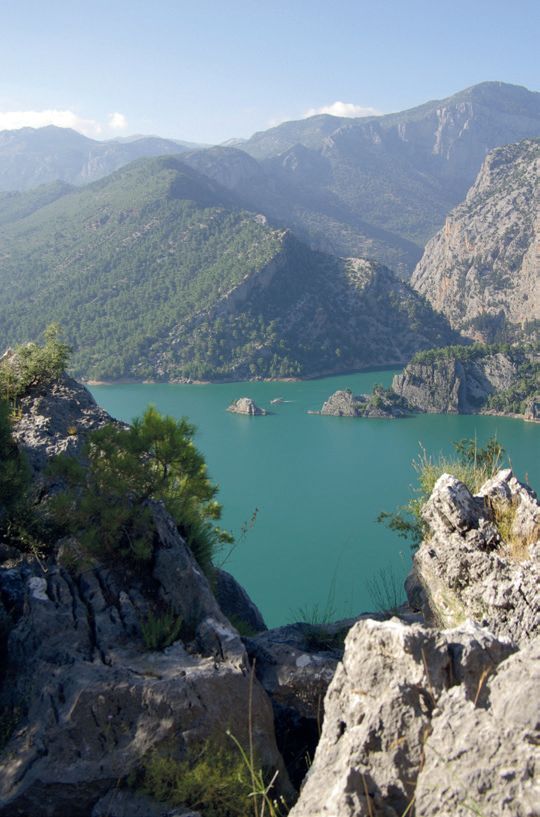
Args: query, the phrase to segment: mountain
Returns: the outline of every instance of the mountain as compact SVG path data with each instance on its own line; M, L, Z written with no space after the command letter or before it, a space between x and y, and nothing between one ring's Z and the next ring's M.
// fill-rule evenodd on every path
M59 180L76 185L85 184L99 179L138 158L162 155L179 154L194 147L193 143L183 143L151 136L125 140L96 141L71 129L48 126L40 129L26 128L0 132L0 191L25 190Z
M278 223L288 226L313 247L338 254L374 257L407 278L420 258L426 241L441 227L448 212L462 200L474 180L489 149L540 134L540 94L499 82L484 82L445 99L432 101L411 110L382 116L353 119L321 115L283 124L259 133L237 147L257 161L261 170L233 172L240 164L238 150L210 149L210 156L190 155L185 160L232 188L254 207Z
M314 249L338 255L372 258L392 268L406 280L422 256L425 244L443 224L448 212L464 198L490 149L540 135L540 93L498 82L486 82L441 100L432 101L404 112L354 119L320 115L283 124L252 136L249 140L230 140L221 146L200 150L190 144L151 136L98 142L68 129L52 127L0 132L0 190L24 190L58 180L77 185L98 180L138 157L181 154L191 166L232 190L244 208L265 214L276 227L287 227Z
M406 361L416 350L455 341L456 335L420 296L381 265L358 259L340 259L312 250L283 229L270 228L264 216L241 209L232 193L173 157L140 160L85 188L65 188L57 198L36 207L36 193L19 194L18 207L22 217L0 225L0 268L2 345L38 336L49 321L58 320L77 346L73 362L78 373L91 378L242 378L252 376L304 376Z
M428 243L423 257L412 277L412 285L429 299L433 306L444 313L455 328L474 338L490 342L497 339L527 337L537 331L540 320L540 265L538 251L540 240L540 139L533 139L496 149L488 155L474 185L463 202L450 213L442 230Z

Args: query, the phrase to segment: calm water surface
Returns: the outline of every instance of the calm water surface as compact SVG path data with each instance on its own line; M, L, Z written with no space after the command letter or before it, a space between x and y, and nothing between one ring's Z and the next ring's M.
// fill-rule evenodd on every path
M295 383L241 383L197 386L177 385L130 385L96 386L91 389L98 403L114 416L129 421L152 403L163 413L188 417L198 428L197 443L207 460L211 477L220 485L220 499L224 507L223 525L238 537L242 526L258 508L256 520L225 565L249 591L271 627L295 620L317 609L335 618L353 615L374 607L369 581L383 570L401 583L411 564L408 544L374 521L381 510L391 510L408 500L416 478L411 463L423 445L430 453L452 453L452 441L476 435L480 444L495 433L509 453L516 474L538 490L540 486L540 425L504 418L473 416L424 415L397 421L309 416L307 410L320 408L324 400L336 389L350 387L356 393L369 391L375 383L391 384L392 372L386 371L349 375ZM251 396L258 404L275 412L272 416L252 418L226 413L226 406L240 396ZM278 396L289 402L270 408L270 400Z

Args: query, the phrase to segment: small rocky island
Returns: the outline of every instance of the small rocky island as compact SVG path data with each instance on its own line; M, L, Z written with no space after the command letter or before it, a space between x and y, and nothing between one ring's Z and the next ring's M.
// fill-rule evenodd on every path
M413 412L405 399L390 390L378 385L373 388L372 394L366 394L354 395L350 389L335 391L323 405L320 414L330 416L377 418L394 418L410 416Z
M254 400L248 397L241 397L234 401L227 409L228 412L252 416L264 416L268 414L266 410L259 407L254 401Z

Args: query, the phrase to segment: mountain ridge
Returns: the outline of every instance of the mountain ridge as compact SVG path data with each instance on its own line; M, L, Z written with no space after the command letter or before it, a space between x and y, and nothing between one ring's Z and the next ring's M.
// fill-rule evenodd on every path
M141 159L84 188L66 188L64 194L29 213L14 221L0 225L0 279L4 296L0 308L0 319L7 344L39 336L46 324L57 320L79 344L74 360L76 373L91 379L244 379L248 377L295 376L403 362L419 349L456 341L456 335L425 300L381 265L358 259L339 259L310 249L285 229L271 227L264 216L240 208L234 194L174 157Z

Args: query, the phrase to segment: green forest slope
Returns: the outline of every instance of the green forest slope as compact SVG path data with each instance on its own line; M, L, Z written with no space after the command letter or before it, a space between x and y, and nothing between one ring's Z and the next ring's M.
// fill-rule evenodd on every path
M0 223L1 346L38 336L50 321L60 322L75 347L74 373L88 378L109 379L124 377L170 379L305 375L404 361L417 350L456 340L447 324L424 300L382 266L366 262L341 260L309 249L284 230L271 229L264 217L238 208L231 193L173 157L139 160L87 188L55 190L52 198L42 194L43 206L34 191L18 195L18 217Z

